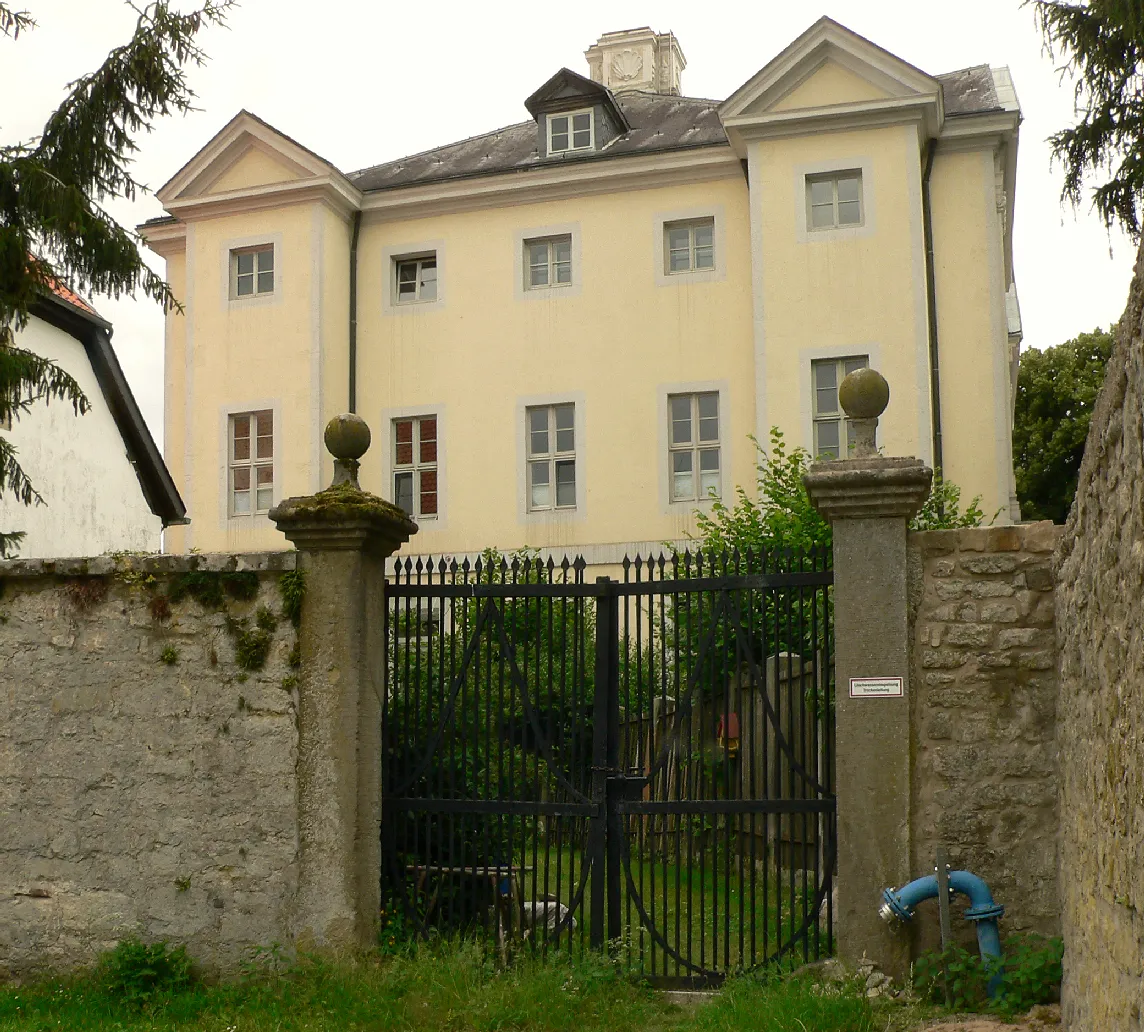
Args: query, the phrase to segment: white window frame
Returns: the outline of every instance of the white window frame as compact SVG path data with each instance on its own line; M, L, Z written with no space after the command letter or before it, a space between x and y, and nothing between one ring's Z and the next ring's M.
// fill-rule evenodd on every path
M275 294L278 283L278 275L275 245L271 242L263 244L231 248L229 252L230 269L229 273L230 291L230 299L243 301L270 297ZM253 255L252 292L243 294L238 293L239 270L239 259L247 255ZM269 272L272 282L271 288L267 290L260 289L259 281L264 272ZM262 268L262 255L269 255L271 267L267 270Z
M524 290L529 291L541 291L553 289L567 289L572 287L576 280L574 239L570 232L545 236L525 238L523 242L522 262L524 274ZM532 274L531 247L547 244L547 282L538 284L532 283ZM557 281L556 274L559 263L556 260L556 244L567 242L569 258L567 262L569 277L566 281Z
M710 491L701 491L703 453L714 452L718 458L717 479L718 485L715 489L715 499L722 498L722 481L725 458L723 446L722 421L723 417L721 392L717 390L675 391L667 395L666 415L667 427L667 481L668 499L672 504L695 503L713 500ZM689 417L691 430L689 441L677 443L674 438L674 402L687 398L690 408ZM715 398L716 438L704 440L700 438L701 429L700 398ZM692 490L688 495L677 495L676 490L676 475L675 464L676 456L690 454Z
M275 503L277 481L276 470L277 463L278 413L270 407L228 413L226 425L226 512L230 519L244 519L266 515ZM235 510L235 470L248 470L249 477L247 490L250 496L249 511L241 512ZM235 422L243 418L250 420L250 432L247 457L243 460L235 456ZM271 453L269 457L259 457L257 447L259 436L259 418L263 416L269 416L271 423L270 441ZM258 470L270 469L270 482L260 488L258 481ZM263 507L258 504L259 489L270 491L269 504Z
M866 210L863 172L862 168L849 168L805 175L805 186L806 225L808 233L835 232L842 230L856 230L864 227ZM839 180L857 179L859 218L857 222L843 223L839 222L839 209L838 188ZM813 216L812 190L813 184L828 183L832 186L832 223L824 226L815 226Z
M440 276L440 267L435 250L422 253L396 256L391 259L391 287L393 303L396 306L423 305L436 303L440 298L441 289ZM415 291L412 297L402 298L400 290L400 272L402 265L415 264L416 268ZM430 298L422 296L423 285L423 264L432 261L434 272L434 296Z
M711 274L718 268L718 247L716 237L716 221L714 216L703 217L665 222L663 226L663 267L665 276L693 276L697 274ZM671 231L688 230L688 264L686 268L673 270L671 266L672 249L670 245ZM711 235L711 266L697 266L696 261L695 231L700 228L709 228Z
M553 112L546 115L546 151L547 155L567 153L594 151L596 143L595 128L595 109L590 107L567 111ZM576 146L574 142L576 132L573 127L574 116L587 114L589 121L589 141L587 145ZM568 146L558 148L553 146L553 119L568 118L568 126L567 133L568 141Z
M547 512L568 512L577 509L578 478L579 474L576 447L578 432L575 401L567 401L537 405L530 405L525 408L525 508L528 513ZM561 504L558 500L557 485L557 466L572 464L573 476L573 500L571 504ZM549 500L547 504L535 504L533 498L534 476L534 465L547 464L547 485L549 489ZM533 416L537 413L544 413L546 418L547 451L541 452L533 451ZM572 418L570 427L558 428L557 409L570 410ZM560 448L560 433L572 433L572 448Z
M438 520L441 508L441 482L440 469L441 447L441 422L437 414L432 412L423 412L417 415L393 417L390 425L392 441L390 474L393 487L393 501L397 504L397 478L404 475L412 477L413 493L413 509L407 513L416 520ZM412 450L412 460L408 463L398 463L397 424L410 421L413 425ZM421 512L422 488L422 477L425 472L433 472L436 478L435 494L437 499L436 510L432 513ZM421 460L422 420L434 420L435 458L431 461Z
M870 368L870 355L853 354L848 356L819 358L811 361L810 378L812 433L812 457L816 459L825 454L819 443L819 427L825 424L838 424L838 448L841 453L845 441L846 455L832 456L836 458L848 458L854 445L851 421L847 418L837 398L838 389L848 370L853 371L858 368ZM825 411L819 409L819 393L817 369L833 365L835 372L835 406L833 410Z

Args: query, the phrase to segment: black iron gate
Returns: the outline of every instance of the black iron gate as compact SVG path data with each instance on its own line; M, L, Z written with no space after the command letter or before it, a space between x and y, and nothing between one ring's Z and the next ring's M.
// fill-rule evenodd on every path
M712 984L729 973L771 962L802 963L832 952L831 887L835 856L832 635L828 552L798 555L687 553L619 563L616 578L585 579L583 560L555 562L489 554L474 562L401 560L387 592L387 686L384 708L383 900L421 934L484 930L505 956L520 948L577 950L612 943L634 971L661 985Z

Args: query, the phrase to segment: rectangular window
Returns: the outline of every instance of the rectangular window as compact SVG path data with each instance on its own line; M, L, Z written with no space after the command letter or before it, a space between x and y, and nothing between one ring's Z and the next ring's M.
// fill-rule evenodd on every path
M547 115L548 139L547 153L552 154L571 151L594 149L594 117L591 109L557 114Z
M862 178L860 170L848 170L821 175L807 176L806 183L808 218L808 226L811 231L862 226L863 221Z
M394 502L411 516L418 519L432 519L438 516L438 435L436 414L393 420L393 442Z
M665 273L673 274L714 269L714 218L696 220L665 223L664 228L665 240Z
M274 504L274 431L272 410L231 415L229 422L229 514L233 517L267 513Z
M524 241L526 271L525 276L526 289L566 286L572 284L572 242L570 234L548 238L532 239Z
M395 303L400 304L435 301L438 295L437 268L436 253L394 260L395 287L394 292Z
M671 395L668 399L670 496L672 501L696 501L721 496L721 477L719 407L719 396L717 392Z
M272 245L231 251L231 299L273 294L274 289L274 249Z
M576 508L576 460L575 453L574 404L564 404L527 408L526 415L527 452L527 497L529 511Z
M816 457L835 459L841 458L842 442L846 442L847 455L855 444L853 428L841 409L838 399L838 387L846 375L858 369L867 368L868 356L856 356L848 358L812 361L813 449Z

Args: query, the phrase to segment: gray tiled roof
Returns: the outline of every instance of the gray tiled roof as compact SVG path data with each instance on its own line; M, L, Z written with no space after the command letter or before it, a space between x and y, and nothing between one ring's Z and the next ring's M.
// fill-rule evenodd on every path
M598 152L541 160L537 150L537 124L531 120L352 173L347 176L361 191L370 192L481 175L550 166L554 160L582 162L603 160L615 156L656 153L697 147L727 145L727 139L718 115L719 101L641 92L623 92L614 97L632 127L630 131L615 139ZM1001 107L989 65L980 65L935 76L944 88L946 114L954 116L997 110Z
M349 174L349 179L360 189L367 192L485 174L551 166L554 160L577 161L599 161L613 156L645 154L723 144L728 142L718 115L719 101L627 91L614 97L632 127L630 131L616 138L598 152L540 161L537 148L537 123L531 120L458 142Z

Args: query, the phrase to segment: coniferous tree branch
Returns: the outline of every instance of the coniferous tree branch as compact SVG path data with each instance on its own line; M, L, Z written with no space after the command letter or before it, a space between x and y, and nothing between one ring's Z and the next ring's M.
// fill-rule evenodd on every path
M0 2L0 33L15 39L23 32L35 27L36 23L27 11L18 11L11 8L8 4Z
M57 364L16 346L16 334L25 327L37 299L60 284L88 293L118 296L140 290L168 310L180 306L167 285L141 258L139 235L118 224L102 206L110 198L134 199L145 187L130 174L139 134L151 131L157 118L191 111L194 97L186 76L186 67L203 63L207 57L194 40L204 25L223 23L235 0L202 0L200 7L185 14L171 10L171 0L155 0L142 8L129 4L139 17L131 41L112 51L97 70L70 83L68 95L35 139L0 146L0 422L21 418L35 401L69 401L78 415L90 407L79 384ZM25 505L41 499L18 463L12 446L0 437L0 498L9 492ZM35 25L29 14L0 0L0 32L12 39ZM0 557L4 556L21 535L0 534Z
M1078 123L1050 136L1053 157L1064 165L1065 178L1061 199L1079 207L1087 180L1094 175L1098 181L1093 190L1093 204L1107 226L1119 223L1135 238L1141 233L1139 199L1144 191L1144 7L1139 0L1093 0L1086 4L1052 0L1023 0L1032 6L1050 58L1062 60L1061 72L1076 75L1074 98Z

